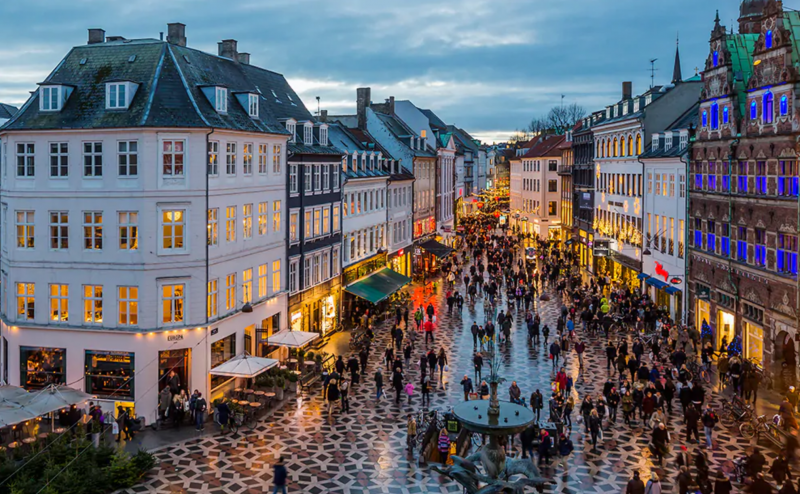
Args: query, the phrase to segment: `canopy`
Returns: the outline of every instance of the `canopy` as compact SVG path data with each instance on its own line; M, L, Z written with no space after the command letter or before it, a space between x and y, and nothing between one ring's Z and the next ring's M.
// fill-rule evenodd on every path
M662 289L668 286L667 283L661 281L655 278L646 278L645 282L657 288L658 289Z
M8 385L0 385L0 407L5 401L16 402L20 398L28 394L26 390L20 387Z
M210 370L210 374L231 377L252 378L279 364L279 361L274 359L257 357L244 353L228 360L225 362Z
M439 258L443 258L449 255L454 250L449 247L434 240L429 240L422 243L418 246Z
M650 276L644 273L639 273L637 276L637 277L639 280L646 279L650 278Z
M21 388L13 386L0 386L0 428L34 419L40 416L74 405L80 404L93 398L92 395L64 386L50 385L40 391L28 392Z
M289 348L300 348L311 342L319 337L319 333L299 331L284 330L269 337L267 343L271 345L283 346Z
M376 304L384 300L404 286L410 283L411 279L396 272L388 268L384 268L346 287L345 291L370 302Z
M677 293L679 293L681 290L672 286L666 286L664 289L665 292L671 295Z

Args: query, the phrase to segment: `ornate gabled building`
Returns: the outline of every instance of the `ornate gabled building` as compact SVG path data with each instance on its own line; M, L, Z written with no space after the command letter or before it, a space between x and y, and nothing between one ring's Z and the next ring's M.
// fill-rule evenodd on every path
M796 109L798 74L796 66L800 60L800 12L784 11L780 0L746 1L741 4L738 34L728 33L717 16L710 40L710 49L703 76L704 84L698 118L700 123L690 160L690 201L687 213L690 252L689 321L699 328L708 323L705 332L717 347L726 344L765 365L777 365L786 360L794 370L798 310L797 269L798 235L798 199L797 138L800 133L800 121Z

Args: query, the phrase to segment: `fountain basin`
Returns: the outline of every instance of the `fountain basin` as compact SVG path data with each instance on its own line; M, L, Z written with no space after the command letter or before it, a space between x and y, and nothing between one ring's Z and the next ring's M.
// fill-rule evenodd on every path
M497 416L489 414L490 400L475 400L461 403L454 407L452 412L465 428L473 432L498 436L516 434L525 430L534 420L534 414L530 409L510 402L500 401L499 406L500 412Z

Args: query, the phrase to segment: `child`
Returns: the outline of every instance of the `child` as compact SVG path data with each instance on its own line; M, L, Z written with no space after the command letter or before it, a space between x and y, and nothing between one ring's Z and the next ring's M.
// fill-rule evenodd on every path
M409 381L405 386L405 391L408 397L408 403L411 404L411 399L413 394L414 388L413 384Z

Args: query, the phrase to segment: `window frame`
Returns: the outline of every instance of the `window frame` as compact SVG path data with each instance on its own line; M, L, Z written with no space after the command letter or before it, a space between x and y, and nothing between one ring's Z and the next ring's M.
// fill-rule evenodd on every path
M69 142L50 142L49 145L50 171L49 177L52 179L64 179L69 177Z
M49 221L50 251L60 251L69 249L69 211L49 211ZM56 216L56 220L54 223L54 214Z
M85 179L98 179L103 177L103 141L82 141L83 173L82 177ZM89 146L88 151L87 146Z
M159 230L159 255L177 255L188 254L189 250L189 237L188 233L189 219L189 207L169 206L158 206ZM169 213L180 213L181 220L177 221L165 222L165 216ZM177 227L181 227L182 234L178 237L175 233ZM172 235L166 235L166 228L172 228ZM167 239L171 239L172 247L167 247L166 245ZM175 247L176 239L180 239L181 247Z
M94 252L103 251L103 240L104 228L103 221L104 211L82 211L83 242L83 251ZM88 217L91 221L87 221ZM97 220L99 216L99 223ZM91 245L91 247L86 246Z
M119 250L128 251L134 251L138 250L138 211L117 211L118 231L118 246ZM128 244L134 243L132 247L123 247L123 238L128 238Z
M117 286L118 313L117 316L118 325L123 326L138 326L139 304L139 290L138 286ZM122 317L124 314L127 318L127 322L123 322Z
M52 283L48 285L49 303L49 314L48 322L56 324L64 324L69 322L69 284Z
M43 112L58 112L63 108L64 98L64 86L58 85L44 85L39 87L39 110Z
M117 173L119 178L138 178L138 140L117 140ZM131 151L131 146L135 147L133 151ZM124 150L122 149L123 145L126 146Z
M187 140L179 138L160 139L160 154L161 162L160 173L163 178L184 178L186 168ZM171 163L167 163L167 157L171 157ZM180 144L180 150L177 150L177 144ZM169 143L170 149L166 149ZM178 156L180 159L180 163L178 163Z
M103 285L90 285L82 284L83 314L83 324L92 325L102 325L104 320L104 310L103 305L104 289ZM100 315L98 320L97 316L98 310ZM99 288L99 296L97 294Z
M33 142L17 142L15 147L16 169L16 179L31 179L35 178L35 160L36 144Z
M184 324L185 318L186 283L165 283L160 285L160 326L167 327ZM171 290L170 294L165 293L167 289ZM169 311L167 311L167 304L169 304Z

